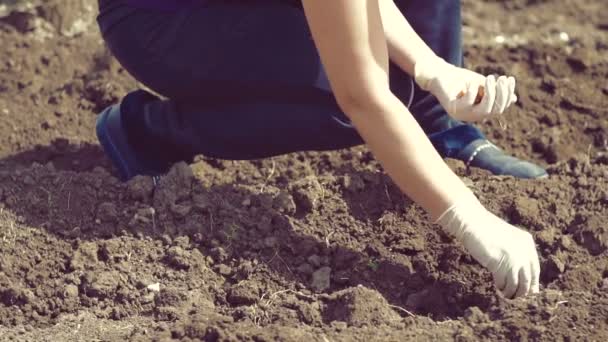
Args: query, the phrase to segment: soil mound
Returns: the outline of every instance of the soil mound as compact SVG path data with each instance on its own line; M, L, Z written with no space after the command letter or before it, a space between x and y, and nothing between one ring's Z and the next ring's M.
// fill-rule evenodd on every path
M36 341L117 340L291 341L514 340L608 340L608 229L608 97L607 24L602 1L463 1L467 66L481 71L514 73L518 80L519 103L500 124L497 120L482 126L487 135L507 151L547 166L550 178L532 181L492 176L449 159L448 163L492 211L534 234L542 262L542 294L518 300L506 300L497 293L490 276L461 247L431 224L422 210L402 195L365 147L325 153L300 153L259 161L235 162L198 157L192 165L178 164L156 184L150 177L137 177L126 184L118 181L94 138L95 113L138 85L106 52L94 25L73 33L74 17L86 18L89 1L42 1L24 8L0 7L0 222L0 340Z

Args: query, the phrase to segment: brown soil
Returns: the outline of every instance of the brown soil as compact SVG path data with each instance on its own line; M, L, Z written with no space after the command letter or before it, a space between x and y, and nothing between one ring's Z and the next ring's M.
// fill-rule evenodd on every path
M456 339L461 340L608 340L608 77L608 19L604 1L531 0L489 1L464 0L467 65L485 72L505 71L518 77L520 103L502 119L508 129L493 121L482 127L504 149L547 166L551 177L537 181L523 181L465 169L460 162L448 161L488 207L514 224L527 228L535 235L542 261L542 292L538 296L515 300L503 299L492 285L491 276L467 255L463 249L430 224L422 210L402 195L364 147L329 153L301 153L255 162L232 162L200 158L193 165L179 164L154 188L151 178L139 177L124 185L115 178L94 137L95 113L137 85L105 51L94 26L79 34L54 34L65 22L54 22L43 5L36 14L0 19L0 280L0 340L106 340L381 341ZM495 36L502 35L504 43L496 44Z

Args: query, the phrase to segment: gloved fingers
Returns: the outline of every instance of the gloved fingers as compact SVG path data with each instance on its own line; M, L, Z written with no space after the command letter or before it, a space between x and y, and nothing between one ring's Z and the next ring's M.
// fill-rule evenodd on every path
M466 89L460 92L456 98L456 99L449 101L447 109L451 116L459 120L469 122L473 122L481 120L483 117L483 115L474 110L477 109L473 106L479 87L476 82L471 82L466 85Z
M518 102L518 96L514 94L513 93L512 99L512 103L510 104L514 104Z
M478 91L479 93L479 87L482 85L478 82L474 81L470 81L467 85L467 90L463 98L464 102L468 107L472 107L474 104L477 97Z
M500 114L503 114L506 109L511 105L512 97L513 95L514 97L514 84L512 89L512 85L510 80L515 78L511 77L502 76L504 80L503 83L502 87L506 88L505 89L504 91L506 94L506 99L504 102L504 107Z
M517 97L515 93L516 83L516 79L513 77L509 77L508 80L509 89L510 99L509 103L507 104L507 108L511 106L513 104L517 102Z
M532 281L532 273L530 264L520 268L518 275L519 275L518 280L518 287L515 296L515 298L521 297L525 295L530 292L531 285Z
M512 267L506 274L506 286L503 292L504 296L508 298L513 298L518 288L519 280L519 268L515 267Z
M470 82L465 99L466 106L463 110L466 118L468 119L464 121L479 121L485 118L487 118L490 113L489 111L480 110L481 106L481 103L487 95L486 90L486 77L481 77Z
M507 283L507 278L505 273L503 272L497 272L493 274L494 278L494 282L496 287L499 291L504 293L505 288Z
M539 293L540 289L539 279L540 277L540 265L538 255L535 247L534 252L535 250L534 256L531 263L531 269L532 275L531 273L532 278L530 290L529 294L530 293Z
M492 111L493 114L502 114L504 111L508 103L510 95L509 92L508 80L506 76L500 76L496 83L496 99Z
M488 269L492 271L494 276L494 279L496 287L500 292L504 293L509 282L509 265L507 259L503 259L502 262L497 264L493 267L488 266Z
M474 107L474 111L485 116L489 116L492 112L492 108L494 104L496 97L496 80L495 76L491 75L486 77L485 84L485 92L481 102Z

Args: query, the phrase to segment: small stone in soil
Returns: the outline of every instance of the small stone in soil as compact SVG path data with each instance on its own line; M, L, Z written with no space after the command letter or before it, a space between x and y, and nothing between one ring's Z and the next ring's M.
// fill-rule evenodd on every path
M160 292L160 283L154 283L147 286L147 289L154 292Z
M77 286L75 285L69 284L71 285L66 285L66 286L63 293L65 299L66 298L73 298L78 296L79 292L79 290Z
M348 324L346 322L340 321L332 321L331 324L332 327L338 332L346 330L348 328Z
M190 258L190 253L182 248L177 246L173 246L167 250L166 257L167 263L177 269L189 269L191 265Z
M217 272L222 275L225 276L229 276L232 272L232 268L224 264L221 264L217 266Z
M329 289L330 285L331 267L323 267L315 271L312 275L311 286L315 291L320 292Z

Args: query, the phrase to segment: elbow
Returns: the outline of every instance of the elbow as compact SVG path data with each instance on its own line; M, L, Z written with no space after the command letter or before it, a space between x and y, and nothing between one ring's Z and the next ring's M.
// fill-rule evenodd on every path
M388 85L382 85L380 86L372 86L358 87L336 92L335 93L336 100L342 111L349 117L358 113L374 113L381 109L384 104L386 104L392 93Z

